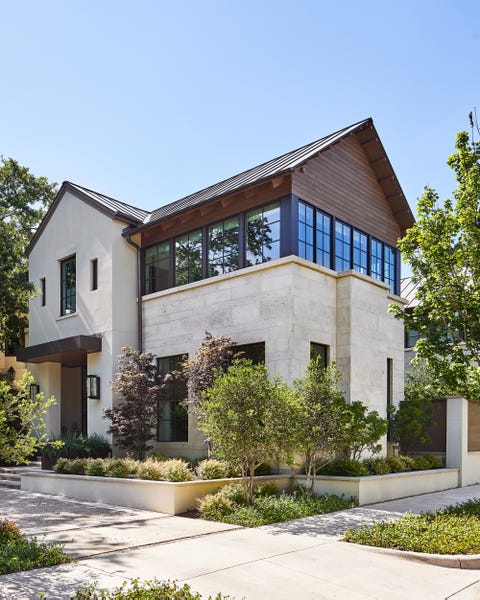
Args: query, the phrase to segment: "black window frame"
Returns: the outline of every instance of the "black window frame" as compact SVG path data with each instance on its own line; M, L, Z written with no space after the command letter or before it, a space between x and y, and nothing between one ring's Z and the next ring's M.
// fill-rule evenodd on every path
M245 211L245 235L246 239L245 260L245 266L253 266L281 258L282 253L282 235L281 231L282 227L282 220L281 199L273 201ZM261 211L263 221L265 218L264 214L269 210L274 210L278 210L278 219L271 222L267 222L268 225L274 225L278 224L278 237L272 239L266 243L262 243L261 254L261 261L250 262L249 257L249 228L249 216L257 211ZM267 253L273 249L269 248L269 244L278 248L278 256L269 257Z
M47 278L44 277L40 278L40 287L41 305L42 307L46 306L46 279Z
M61 316L65 316L77 313L76 306L76 292L77 284L76 261L76 254L74 254L60 261L61 283L61 291L60 306L61 310L60 312ZM75 282L73 286L66 286L67 282L67 277L71 277L72 274L67 273L67 267L72 264L74 265L74 272L73 274ZM73 310L71 307L73 303ZM70 302L70 308L68 305Z
M253 364L265 364L265 341L257 342L249 343L245 344L235 345L233 349L236 355L239 354L239 358L243 358L249 360L251 360Z
M329 365L330 357L330 349L328 345L316 342L310 341L310 360L313 360L318 357L322 358L323 367L325 368Z
M94 291L98 289L98 258L93 258L95 259L91 259L90 263L91 271L91 291Z
M207 278L235 271L239 269L241 264L241 236L242 220L239 213L217 221L210 223L205 226L206 232L206 242L207 246L206 255L206 262ZM222 251L221 272L212 274L211 271L211 229L217 227L222 226L222 237L225 238L225 231L224 224L228 221L235 220L237 221L237 252L238 256L234 268L225 269L225 248L223 244Z
M186 382L179 378L166 384L158 401L157 408L157 421L156 442L188 442L188 409L181 404L186 400L187 394ZM179 371L180 364L186 359L187 355L181 354L161 357L157 357L156 361L157 365L157 373L161 381L167 373L174 371ZM174 411L170 413L170 418L162 418L162 408L168 401L170 410L173 404ZM170 428L168 434L164 436L162 424L169 423ZM168 369L160 369L161 361L168 361Z
M205 227L200 227L176 236L173 241L174 253L174 287L191 283L204 279L205 252L204 251ZM200 243L195 245L200 249L200 264L195 266L196 265L191 264L191 255L187 254L186 258L187 262L186 269L186 281L179 281L178 272L177 268L178 264L177 260L178 254L178 244L180 239L184 238L188 238L187 243L191 244L190 237L198 233L200 236ZM199 265L199 276L196 275L194 269L196 269Z

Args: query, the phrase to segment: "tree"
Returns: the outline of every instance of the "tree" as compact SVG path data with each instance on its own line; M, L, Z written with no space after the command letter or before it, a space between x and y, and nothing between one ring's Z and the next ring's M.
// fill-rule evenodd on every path
M205 337L193 356L184 361L182 367L182 375L187 382L188 404L190 410L196 412L199 405L202 399L202 393L213 386L217 376L225 372L232 363L235 357L235 343L231 338L223 336L216 337L207 331Z
M27 371L21 379L10 383L0 380L0 461L17 464L26 464L32 455L46 439L46 426L44 420L48 407L55 403L53 396L45 400L43 393L39 393L34 398L30 398L30 386L34 381L34 377Z
M222 375L217 378L212 386L204 392L199 408L199 427L213 442L215 455L240 469L244 488L250 502L253 497L254 471L261 463L273 460L287 460L291 458L296 440L296 429L298 421L298 402L292 390L277 378L269 380L267 370L264 364L253 365L250 360L236 362Z
M119 400L118 406L104 411L104 417L112 421L107 433L114 435L114 441L122 448L132 452L135 458L140 459L145 458L146 452L152 448L149 443L155 436L158 419L157 411L163 388L163 383L159 379L156 366L153 362L154 356L149 353L141 353L126 345L119 356L119 367L111 387Z
M403 319L408 330L418 331L421 336L415 347L418 362L424 361L444 385L449 395L461 395L468 399L480 401L480 179L480 142L471 141L466 131L457 134L456 151L448 160L449 166L454 170L458 184L453 200L448 199L440 205L438 195L432 188L426 188L417 205L418 219L400 242L400 248L411 269L413 283L417 285L416 293L419 304L410 312L404 312L400 308L390 307L396 316Z
M2 283L0 287L0 351L21 341L27 323L28 301L35 291L35 286L28 281L28 269L25 249L33 233L56 194L57 188L55 183L49 183L45 177L36 177L29 172L28 168L20 166L12 157L5 160L2 156L0 164L0 279Z
M351 458L359 460L363 453L368 452L372 455L376 454L380 451L382 447L379 441L381 437L387 433L388 425L388 421L380 417L377 411L368 411L366 406L357 400L348 405L348 410L350 418L346 430L346 445L349 449Z

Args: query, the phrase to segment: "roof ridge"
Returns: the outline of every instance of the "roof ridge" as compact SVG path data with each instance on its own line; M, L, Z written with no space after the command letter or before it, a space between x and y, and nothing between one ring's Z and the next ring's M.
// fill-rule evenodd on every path
M117 199L98 191L91 189L85 187L67 180L63 182L70 185L71 185L77 188L86 192L92 193L103 197L114 202L121 204L124 206L140 211L146 214L146 215L150 214L150 211Z

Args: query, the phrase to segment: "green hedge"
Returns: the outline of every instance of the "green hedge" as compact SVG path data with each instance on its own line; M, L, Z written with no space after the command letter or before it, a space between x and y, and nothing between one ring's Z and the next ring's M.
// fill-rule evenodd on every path
M422 455L421 456L411 457L407 456L370 458L362 461L351 459L337 459L323 466L317 470L317 475L345 476L356 477L360 476L379 475L401 472L436 469L441 468L441 461L436 455Z

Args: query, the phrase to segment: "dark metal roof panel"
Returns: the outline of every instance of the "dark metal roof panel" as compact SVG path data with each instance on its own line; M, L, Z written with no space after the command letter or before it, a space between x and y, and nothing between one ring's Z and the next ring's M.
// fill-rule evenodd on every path
M70 182L66 182L71 186L100 204L117 215L127 217L140 223L144 221L149 214L149 212L117 200L94 191Z
M230 194L243 188L292 170L299 166L309 159L351 133L371 124L371 119L366 119L278 157L222 181L155 210L145 219L144 224L150 224L209 201L215 198Z

